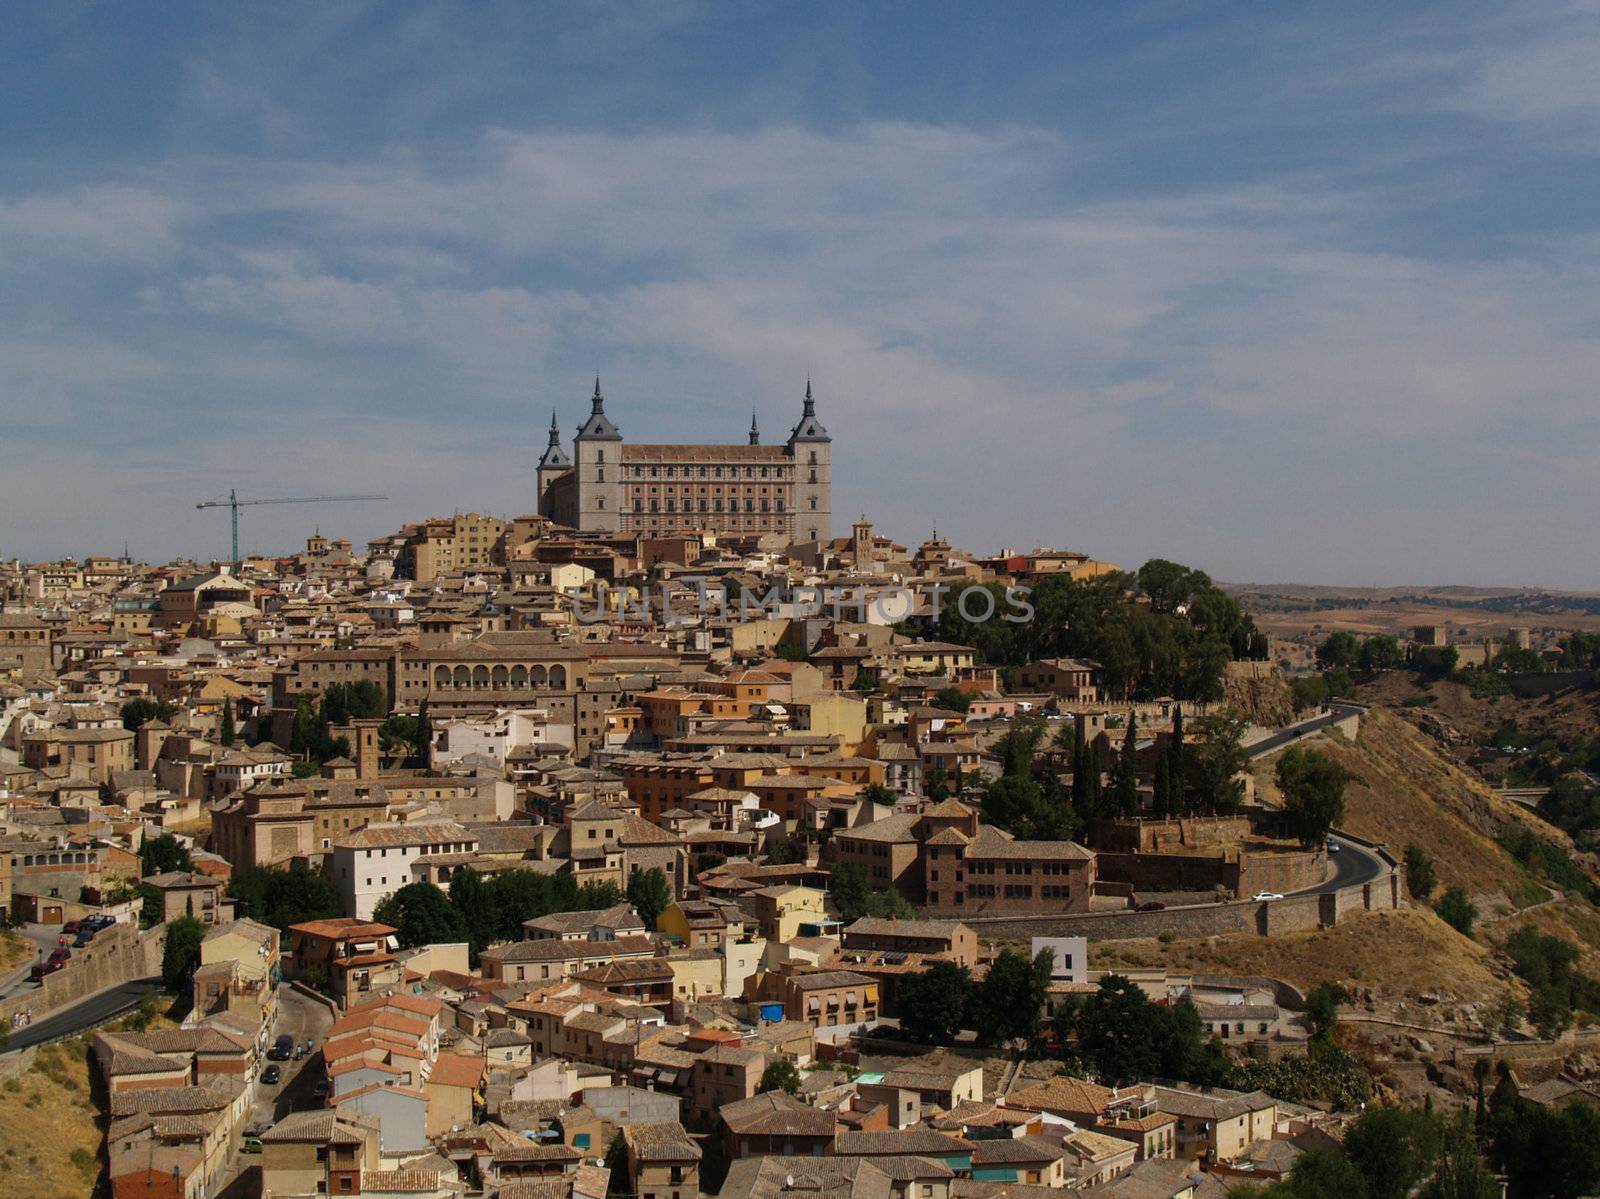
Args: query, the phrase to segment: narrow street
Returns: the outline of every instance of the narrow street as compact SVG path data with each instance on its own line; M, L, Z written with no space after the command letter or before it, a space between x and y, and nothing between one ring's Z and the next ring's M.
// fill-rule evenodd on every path
M299 1061L274 1062L262 1061L262 1072L269 1064L278 1066L283 1076L275 1086L256 1081L254 1099L244 1127L259 1129L269 1127L294 1111L323 1106L314 1093L317 1082L324 1077L321 1044L333 1020L327 1008L299 993L285 983L278 988L279 1008L273 1036L288 1035L299 1045L310 1039L315 1047L312 1053ZM247 1196L257 1193L259 1155L235 1153L233 1161L218 1180L214 1191L220 1196Z

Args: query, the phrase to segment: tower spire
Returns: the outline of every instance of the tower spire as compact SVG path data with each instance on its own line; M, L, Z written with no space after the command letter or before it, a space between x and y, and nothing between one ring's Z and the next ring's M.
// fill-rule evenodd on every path
M592 413L603 413L604 398L602 393L599 376L597 375L595 380L595 384L592 399Z
M553 407L551 417L551 421L549 431L549 446L554 447L559 446L560 434L556 411Z
M749 444L753 446L760 444L760 437L757 422L757 418L755 410L753 408L749 434Z

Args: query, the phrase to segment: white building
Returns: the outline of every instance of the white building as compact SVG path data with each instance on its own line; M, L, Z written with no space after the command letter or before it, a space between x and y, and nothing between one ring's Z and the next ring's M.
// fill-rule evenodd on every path
M551 723L544 709L503 709L482 717L466 717L435 722L430 763L435 770L447 769L473 754L492 761L503 769L511 751L525 747L552 744L572 748L573 742L571 723Z
M332 850L334 880L340 891L344 913L361 920L372 921L376 906L387 896L413 880L411 864L430 855L477 852L479 843L476 835L452 820L427 820L414 822L387 822L370 824L337 841Z

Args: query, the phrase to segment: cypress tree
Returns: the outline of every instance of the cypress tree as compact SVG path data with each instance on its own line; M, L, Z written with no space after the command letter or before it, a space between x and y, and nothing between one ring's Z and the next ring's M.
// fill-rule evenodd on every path
M1186 781L1185 776L1183 711L1180 705L1174 705L1171 736L1167 749L1168 757L1168 806L1170 815L1182 815L1185 810Z
M1169 755L1164 751L1157 754L1154 771L1152 812L1156 819L1167 819L1170 815L1170 778Z
M1138 809L1138 800L1136 766L1137 724L1135 716L1131 711L1120 756L1117 764L1115 798L1119 815L1126 817L1136 816Z

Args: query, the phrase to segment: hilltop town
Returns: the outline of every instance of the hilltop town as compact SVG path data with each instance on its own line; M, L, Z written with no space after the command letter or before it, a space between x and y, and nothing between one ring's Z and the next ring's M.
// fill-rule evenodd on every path
M77 1157L15 1143L46 1196L325 1195L778 1199L826 1189L868 1199L1041 1199L1047 1191L1183 1199L1330 1170L1372 1170L1378 1112L1486 1110L1535 1125L1600 1108L1585 1022L1599 1010L1590 836L1595 830L1592 635L1507 628L1498 640L1429 625L1398 637L1317 628L1275 637L1201 571L1158 559L1133 570L1065 549L965 551L936 535L904 545L863 517L833 537L827 436L811 393L785 445L651 446L623 443L598 387L570 459L552 427L536 513L418 519L362 547L317 533L296 554L149 565L114 556L0 565L0 900L9 923L0 1004L6 1087L39 1102L73 1053L86 1066ZM1559 736L1540 734L1531 704L1568 714ZM1443 1152L1477 1160L1445 1123Z

